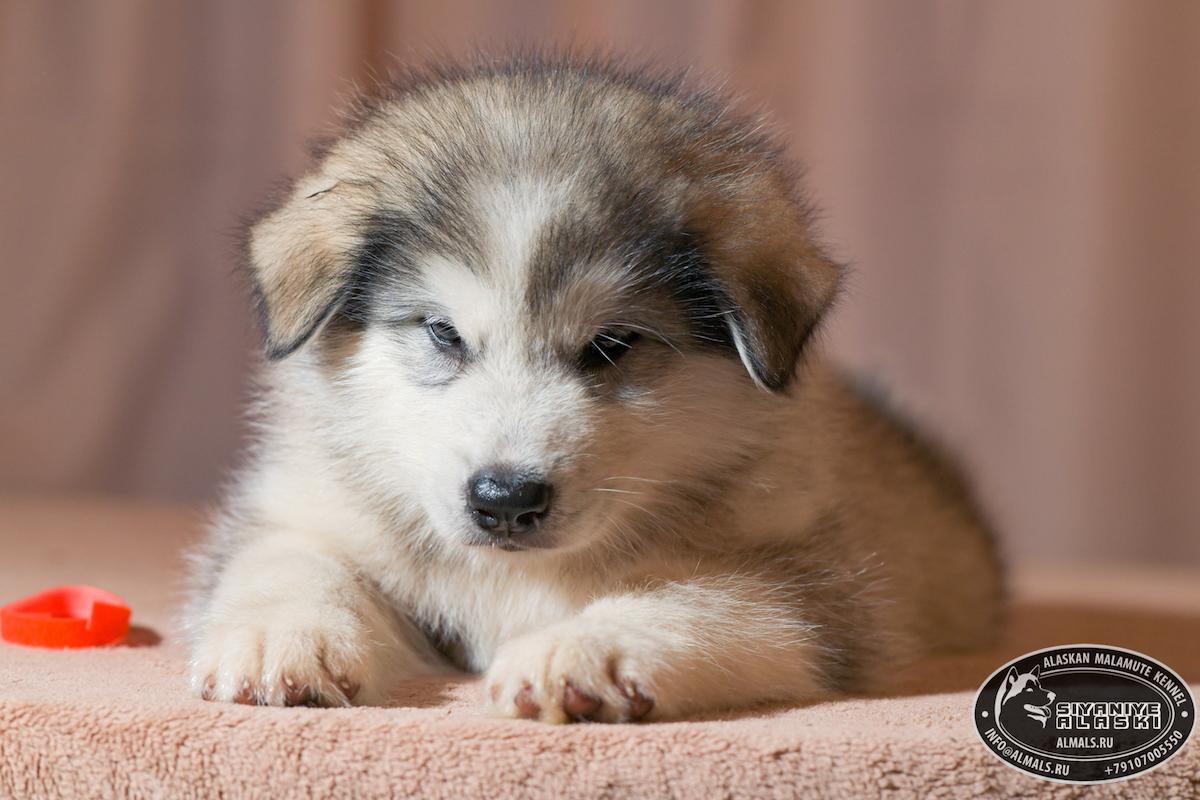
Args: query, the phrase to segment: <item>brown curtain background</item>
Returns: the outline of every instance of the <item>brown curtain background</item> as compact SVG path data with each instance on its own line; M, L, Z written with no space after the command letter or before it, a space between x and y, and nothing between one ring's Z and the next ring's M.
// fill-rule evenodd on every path
M234 271L236 224L276 181L304 164L304 138L325 130L345 95L396 60L414 64L481 44L574 42L723 75L731 88L773 111L824 210L826 238L855 269L851 289L830 331L830 346L849 364L889 383L896 398L965 457L1015 559L1200 562L1200 2L1005 2L465 2L47 2L0 0L0 492L98 493L189 501L210 500L235 458L255 332Z

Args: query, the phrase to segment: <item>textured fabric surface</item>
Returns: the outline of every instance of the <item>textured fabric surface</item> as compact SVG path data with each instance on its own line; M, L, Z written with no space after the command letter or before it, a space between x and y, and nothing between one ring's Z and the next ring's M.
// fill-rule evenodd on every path
M342 95L398 62L421 64L442 51L456 56L476 44L574 42L725 75L728 87L771 110L792 153L804 162L825 237L854 273L825 337L843 360L886 381L899 399L966 458L1016 557L1200 563L1200 413L1200 90L1200 4L1191 0L1008 0L1001 2L834 0L739 2L732 0L233 0L64 3L0 1L0 489L110 492L146 498L209 498L236 450L252 333L251 308L233 275L237 220L258 208L277 180L302 168L305 139L327 132Z
M887 797L1080 796L1085 790L1036 781L997 762L977 740L969 719L973 689L1005 659L1036 647L1091 640L1135 648L1165 661L1193 683L1200 679L1200 581L1185 573L1079 572L1051 569L1015 576L1020 596L1002 646L992 652L940 659L907 670L893 697L847 699L680 723L555 728L531 722L494 720L481 716L474 703L478 687L472 680L412 682L385 708L324 710L253 708L200 702L185 693L184 656L172 634L181 549L198 530L194 516L170 509L125 508L99 503L0 502L0 602L61 582L90 582L114 590L133 606L135 626L125 646L57 653L0 644L0 797L242 797L420 795L434 797L595 797L628 796L739 797ZM1194 743L1166 766L1130 781L1086 790L1089 796L1192 797L1200 790L1200 753Z

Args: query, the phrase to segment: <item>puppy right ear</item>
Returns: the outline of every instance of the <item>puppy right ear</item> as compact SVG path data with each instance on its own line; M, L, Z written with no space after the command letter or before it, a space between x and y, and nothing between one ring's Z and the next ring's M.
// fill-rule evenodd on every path
M1010 668L1005 678L1005 686L1008 687L1015 685L1018 680L1018 674L1014 666Z
M258 307L265 330L267 356L273 360L281 359L297 350L317 332L346 299L360 245L361 226L356 223L352 200L343 184L317 176L298 182L285 203L252 226L248 243L250 271Z

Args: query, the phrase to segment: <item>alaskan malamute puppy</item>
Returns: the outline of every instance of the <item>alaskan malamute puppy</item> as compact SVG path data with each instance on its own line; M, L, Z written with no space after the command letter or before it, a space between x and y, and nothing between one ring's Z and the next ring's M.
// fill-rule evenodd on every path
M247 252L268 341L257 445L194 568L193 691L212 700L273 705L382 704L406 677L461 669L484 674L482 700L497 714L556 722L646 720L866 688L916 653L975 644L995 628L1001 592L993 545L961 478L942 459L828 366L812 337L838 292L842 268L824 253L811 227L812 213L759 121L737 116L714 96L603 64L535 59L438 73L392 87L364 101L277 207L252 226Z

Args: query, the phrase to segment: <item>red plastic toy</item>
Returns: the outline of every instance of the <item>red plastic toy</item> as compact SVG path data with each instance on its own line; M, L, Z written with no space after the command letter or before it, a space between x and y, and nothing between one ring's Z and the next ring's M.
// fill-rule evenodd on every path
M131 610L119 596L98 588L84 585L68 585L50 589L14 602L0 608L0 638L12 643L48 648L81 648L108 644L120 640L128 632Z

